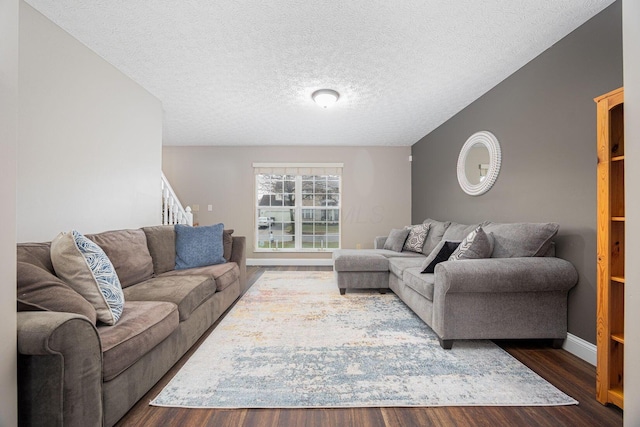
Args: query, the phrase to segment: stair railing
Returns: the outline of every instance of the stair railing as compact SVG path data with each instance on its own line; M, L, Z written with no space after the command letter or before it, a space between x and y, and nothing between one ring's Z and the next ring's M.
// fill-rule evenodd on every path
M165 175L161 172L162 204L162 224L167 225L182 224L193 225L193 216L191 208L188 205L185 209L183 207L174 191L168 181Z

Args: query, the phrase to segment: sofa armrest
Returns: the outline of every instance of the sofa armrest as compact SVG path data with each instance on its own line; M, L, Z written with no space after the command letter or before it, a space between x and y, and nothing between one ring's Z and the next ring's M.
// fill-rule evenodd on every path
M376 236L374 242L374 249L383 249L384 247L384 245L388 236Z
M246 261L246 236L232 236L233 240L232 248L232 252L230 262L236 262L240 270L240 279L241 293L245 292L247 288Z
M480 293L523 292L568 291L577 283L578 277L575 267L567 261L559 258L551 257L523 257L521 258L497 258L442 262L435 267L434 300L438 293Z
M18 375L19 419L21 425L84 426L101 426L103 422L102 387L102 357L101 344L96 328L86 317L76 314L57 312L34 312L17 312Z
M567 292L576 284L578 277L575 268L568 261L551 257L532 257L528 258L498 258L442 262L436 266L433 300L433 314L431 326L442 342L454 339L522 339L545 338L562 339L566 337L567 327Z

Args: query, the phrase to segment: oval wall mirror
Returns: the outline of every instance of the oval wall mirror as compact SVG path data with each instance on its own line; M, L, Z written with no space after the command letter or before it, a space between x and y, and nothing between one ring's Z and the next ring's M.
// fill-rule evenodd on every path
M470 136L463 146L460 152L457 165L457 175L460 186L467 194L474 196L480 195L486 193L494 184L499 174L501 163L501 151L499 143L497 139L491 132L485 131L480 131Z

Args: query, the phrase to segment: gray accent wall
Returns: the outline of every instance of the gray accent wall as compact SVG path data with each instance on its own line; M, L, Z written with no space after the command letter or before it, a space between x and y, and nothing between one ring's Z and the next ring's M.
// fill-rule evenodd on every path
M2 197L2 208L0 212L0 311L2 315L0 325L0 395L0 426L17 426L17 360L16 327L16 189L16 154L18 111L18 40L19 6L18 0L2 0L0 4L0 169L0 193Z
M626 250L625 277L627 285L625 291L625 305L629 308L625 310L624 386L625 397L624 426L635 427L640 425L640 390L640 366L637 362L640 356L640 311L636 308L640 303L640 289L637 285L640 281L640 265L637 261L640 257L640 240L632 238L640 235L640 193L635 185L625 185L626 242ZM627 183L640 183L640 119L640 58L640 2L636 0L623 0L624 75L625 95L625 116L635 118L625 121L625 178Z
M617 1L516 72L412 146L412 222L418 222L428 217L465 223L475 223L487 220L499 222L558 222L561 229L557 237L557 256L571 261L579 272L579 283L569 294L569 332L593 344L596 340L596 108L593 98L622 86L622 26L621 1ZM502 150L502 168L496 183L488 193L475 197L465 194L458 185L456 171L458 153L469 136L480 130L492 131L500 142Z

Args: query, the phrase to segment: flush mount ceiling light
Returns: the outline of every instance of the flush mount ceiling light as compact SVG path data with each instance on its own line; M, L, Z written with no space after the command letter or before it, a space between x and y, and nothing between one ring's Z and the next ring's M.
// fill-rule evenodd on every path
M319 105L324 108L327 108L331 106L336 103L340 96L338 92L334 90L330 89L321 89L312 93L312 99Z

